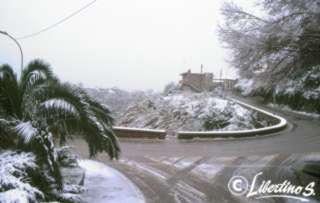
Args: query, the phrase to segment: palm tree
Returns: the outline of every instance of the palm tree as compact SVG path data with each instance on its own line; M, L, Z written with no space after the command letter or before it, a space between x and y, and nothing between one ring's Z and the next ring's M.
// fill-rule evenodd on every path
M34 60L23 70L19 80L10 65L4 65L0 66L0 148L17 148L34 152L37 156L39 163L45 164L53 177L55 177L57 185L61 188L62 183L54 145L53 138L59 139L60 143L65 142L67 138L73 135L80 135L85 139L89 146L90 156L93 156L100 152L107 152L111 159L117 159L119 154L120 150L116 137L112 130L113 120L108 109L88 96L84 90L69 84L62 83L54 76L49 65L40 60Z

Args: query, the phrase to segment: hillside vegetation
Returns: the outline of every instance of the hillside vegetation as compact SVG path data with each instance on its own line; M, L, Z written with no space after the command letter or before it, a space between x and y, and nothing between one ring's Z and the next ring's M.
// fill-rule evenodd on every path
M238 70L240 77L238 88L246 95L259 95L264 96L267 100L287 105L294 109L319 113L320 83L319 69L320 61L320 0L301 1L291 0L262 0L257 2L255 10L261 12L249 12L233 3L225 3L221 10L225 18L224 22L220 26L219 33L221 41L226 48L230 51L230 64Z

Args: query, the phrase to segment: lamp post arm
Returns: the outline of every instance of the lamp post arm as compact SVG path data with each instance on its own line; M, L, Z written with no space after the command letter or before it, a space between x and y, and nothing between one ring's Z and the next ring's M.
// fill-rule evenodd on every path
M23 57L24 59L23 54L22 48L20 44L14 37L7 33L8 32L2 31L0 29L0 34L6 35L7 36L15 42L15 43L18 47L20 52L21 60L21 65L20 63L21 67L21 74L23 70Z

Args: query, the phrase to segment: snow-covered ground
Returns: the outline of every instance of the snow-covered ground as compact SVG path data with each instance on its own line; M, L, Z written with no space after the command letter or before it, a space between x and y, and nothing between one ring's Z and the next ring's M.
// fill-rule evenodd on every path
M44 195L42 192L28 183L27 179L30 178L28 172L37 170L38 168L35 162L35 158L34 154L30 153L19 152L13 151L0 151L0 203L21 203L36 202L38 198L43 199Z
M320 114L316 113L312 113L303 111L299 111L291 109L288 105L281 105L273 103L269 103L268 106L286 111L292 112L296 114L303 115L301 116L306 116L312 118L320 119Z
M86 170L86 174L84 186L85 186L86 190L82 195L83 201L90 203L130 203L144 203L145 201L144 197L139 189L127 178L121 173L114 169L103 164L102 163L90 160L80 160L79 165Z

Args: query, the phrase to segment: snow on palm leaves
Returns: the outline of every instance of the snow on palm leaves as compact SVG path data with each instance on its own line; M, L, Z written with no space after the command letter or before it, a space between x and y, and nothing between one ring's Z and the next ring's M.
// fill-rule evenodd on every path
M82 90L67 84L62 84L53 74L50 67L40 60L34 60L22 71L20 80L18 80L11 67L7 65L0 66L0 114L1 120L0 124L1 138L12 140L20 147L34 152L42 163L47 163L53 175L58 179L60 177L58 169L53 141L53 136L59 137L62 143L68 136L75 135L82 135L89 145L90 155L94 156L98 152L107 152L112 159L118 157L120 149L111 127L113 123L109 110L92 99Z

